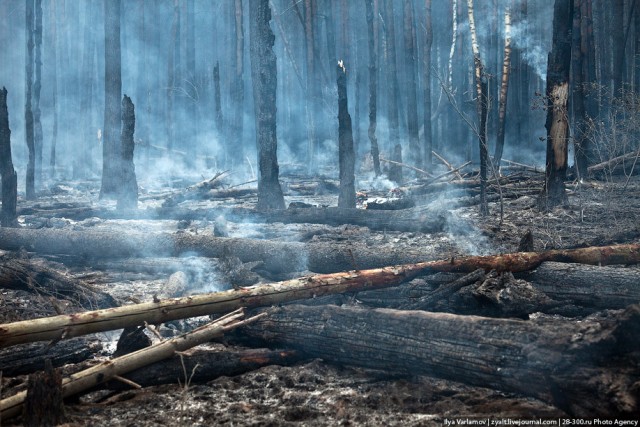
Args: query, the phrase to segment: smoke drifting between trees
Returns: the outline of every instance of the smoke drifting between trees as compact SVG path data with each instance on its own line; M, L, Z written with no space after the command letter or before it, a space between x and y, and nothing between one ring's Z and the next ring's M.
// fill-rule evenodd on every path
M105 126L105 72L119 56L121 63L121 89L117 104L127 92L136 106L136 143L141 147L158 147L178 152L159 166L137 167L140 175L161 171L166 174L205 168L232 168L240 181L257 172L255 105L250 52L251 8L247 0L203 1L185 0L109 2L112 8L120 4L120 56L109 45L104 23L114 26L100 1L43 0L41 13L36 2L2 2L0 32L6 47L0 54L1 84L9 89L8 108L13 131L13 155L19 178L25 175L27 164L32 165L36 189L50 175L100 177L103 157L120 134ZM460 0L438 1L271 0L270 5L277 79L275 114L279 164L301 164L314 169L338 164L338 115L335 70L336 59L342 59L350 74L347 86L357 169L376 142L381 157L398 160L400 144L404 162L430 170L432 149L450 159L480 161L477 135L461 114L477 126L476 96L467 2ZM537 94L545 94L547 53L551 50L553 2L528 0L493 0L476 2L474 10L478 44L487 80L487 149L493 154L497 138L504 139L504 158L543 166L546 134L544 112L530 108ZM581 61L596 70L597 83L613 90L636 89L639 81L632 53L640 50L638 8L630 1L617 0L609 12L598 2L576 0L583 16L592 16L593 27L581 26L583 52L589 52L589 43L603 53L598 57L588 55ZM27 92L33 109L33 119L41 118L42 133L24 114ZM505 63L505 21L510 18L510 60ZM34 5L31 32L25 25L26 4ZM510 71L508 92L500 93L507 67ZM34 150L30 164L26 141L34 138ZM136 150L136 163L144 159L143 150ZM622 40L622 49L615 48L615 40Z

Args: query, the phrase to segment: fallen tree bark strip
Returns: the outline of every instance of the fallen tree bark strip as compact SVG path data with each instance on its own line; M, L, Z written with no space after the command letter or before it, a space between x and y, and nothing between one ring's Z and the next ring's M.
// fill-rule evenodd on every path
M254 322L264 315L259 315L243 321L238 320L245 316L241 309L237 311L183 335L102 363L72 375L63 380L63 396L67 397L91 388L113 378L155 362L173 356L176 352L183 351L222 335L228 331ZM26 391L0 401L0 411L3 421L19 414L26 395Z
M264 348L256 349L215 351L198 348L140 368L126 374L126 378L144 387L155 385L176 383L185 380L185 370L192 383L201 383L213 380L221 376L233 376L252 371L264 366L274 365L287 366L293 365L304 359L301 353L295 350L273 350ZM113 381L107 384L107 388L120 390L128 387L117 381Z
M640 263L640 245L619 245L615 246L583 248L568 250L554 250L540 253L528 252L489 256L470 256L441 261L434 261L380 268L311 276L292 280L221 292L125 306L76 314L37 319L0 325L0 348L26 342L67 338L97 332L141 325L145 322L158 323L189 317L228 312L239 307L257 307L339 293L354 292L398 285L419 275L434 272L471 272L477 269L518 272L530 270L547 261L576 262L595 265Z
M270 344L295 348L312 357L318 357L330 362L376 369L399 375L428 375L535 397L555 405L577 417L623 415L631 416L640 412L640 401L637 386L640 376L637 370L617 367L615 358L632 358L626 366L637 364L640 354L640 306L635 305L622 312L578 322L567 320L526 321L424 312L381 309L362 309L351 307L290 305L266 310L269 315L242 332L250 337L264 340Z

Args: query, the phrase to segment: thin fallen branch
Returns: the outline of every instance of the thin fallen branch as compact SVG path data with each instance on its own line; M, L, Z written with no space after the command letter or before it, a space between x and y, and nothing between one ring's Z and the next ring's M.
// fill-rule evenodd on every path
M440 155L434 151L432 149L432 154L446 166L450 171L455 173L457 178L459 179L463 179L462 175L457 171L454 172L454 167L445 159Z
M433 175L428 172L410 165L395 161L383 158L384 157L379 157L380 161L395 165L413 170L421 174L431 177Z
M65 339L85 334L141 325L146 322L155 324L178 319L217 313L225 313L240 307L261 307L290 301L313 298L338 293L353 292L395 286L420 275L435 272L471 272L477 269L518 272L528 271L546 261L569 262L595 265L634 264L640 263L640 244L622 245L536 252L521 252L491 256L475 256L455 258L448 260L424 262L367 270L360 270L307 277L235 290L132 305L88 312L37 319L0 325L0 347L35 341Z
M221 336L228 331L254 322L265 315L258 315L243 321L239 320L244 316L244 311L240 309L226 316L178 337L168 340L135 352L102 363L72 375L64 379L62 385L64 397L74 395L116 377L172 356L177 352L183 351ZM3 421L19 414L26 396L25 391L0 401L0 411Z

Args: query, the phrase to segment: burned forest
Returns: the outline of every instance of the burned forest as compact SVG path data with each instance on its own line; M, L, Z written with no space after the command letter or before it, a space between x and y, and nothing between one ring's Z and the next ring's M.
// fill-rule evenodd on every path
M147 426L284 426L365 425L414 426L587 425L638 426L640 399L640 3L625 0L0 0L0 425Z

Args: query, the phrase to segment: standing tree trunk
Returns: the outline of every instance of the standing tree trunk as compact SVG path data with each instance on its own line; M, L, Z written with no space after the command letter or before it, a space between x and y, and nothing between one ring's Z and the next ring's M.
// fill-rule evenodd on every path
M84 2L85 7L84 20L83 48L82 67L83 72L81 77L82 85L81 89L80 108L82 112L90 117L93 101L93 79L94 59L94 47L95 41L92 29L91 20L92 16L91 9L93 6L91 2ZM82 123L82 139L81 146L77 148L80 152L78 165L74 169L74 173L81 177L86 177L91 160L91 147L94 142L93 137L92 121L89 119Z
M487 87L487 78L484 72L484 67L481 60L476 31L473 6L473 0L467 0L469 20L469 24L471 35L474 63L476 90L476 102L479 121L478 135L479 139L480 167L481 193L480 191L480 211L481 215L488 215L488 207L486 195L488 154L487 145L487 120L488 110Z
M493 161L496 168L499 168L503 152L505 136L505 131L507 100L510 73L511 53L511 13L510 6L507 5L504 16L504 53L501 84L499 96L498 126L497 133L497 137L494 157Z
M49 165L50 167L50 176L52 179L55 175L56 159L56 149L58 129L58 108L57 97L58 93L57 58L57 45L58 41L57 32L56 11L56 0L50 0L50 29L51 33L49 37L51 41L50 51L51 59L51 71L52 101L53 105L52 111L53 119L52 117L53 124L51 141Z
M233 121L233 134L231 139L232 147L231 159L233 163L241 164L243 161L243 131L244 109L244 40L243 19L242 0L235 0L234 6L235 32L235 54L234 59L235 63L234 72L234 79L232 84L233 90L233 97L235 104L235 109Z
M0 91L0 178L2 182L2 209L0 213L0 226L4 227L8 227L16 225L17 184L17 176L12 161L9 121L7 103L7 90L3 87Z
M105 24L105 99L103 145L103 159L102 182L100 197L117 196L119 191L120 163L121 154L120 147L121 113L120 99L122 86L121 75L120 15L121 0L110 0L104 2Z
M614 94L614 97L622 97L623 81L624 59L625 52L624 21L623 17L624 13L624 0L612 0L610 4L611 22L612 51L613 61L612 68L613 66L612 74Z
M376 135L377 117L377 58L376 54L377 48L377 35L374 30L374 22L373 0L365 0L366 6L366 16L369 39L368 40L369 64L369 122L368 135L371 146L371 155L373 160L374 172L377 177L381 174L380 168L379 149Z
M35 38L35 71L33 91L33 117L34 139L35 160L34 169L34 187L40 188L42 184L42 169L43 135L41 120L40 99L42 83L41 84L42 68L42 17L43 13L42 6L42 0L35 0L35 30L34 34Z
M251 69L252 73L258 156L258 210L277 209L284 209L284 198L278 178L279 170L277 159L276 104L277 78L276 58L273 49L275 38L270 26L271 12L268 0L260 0L250 8L251 29L250 36Z
M314 50L314 36L313 27L314 17L312 0L305 0L305 18L304 22L305 32L306 68L306 109L308 132L307 160L309 168L313 168L315 161L317 145L316 138L316 125L315 125L317 94L316 88L319 84L316 78Z
M339 163L340 189L338 203L339 208L356 208L354 171L355 169L355 158L351 118L348 111L347 85L346 70L342 61L339 61L337 68L338 110L338 115L339 127L338 131L339 145Z
M419 139L418 119L417 110L417 90L416 67L416 37L413 16L413 0L404 0L404 39L406 78L405 90L407 94L407 128L409 140L409 154L410 164L420 168L422 165L422 157Z
M568 202L564 184L567 169L569 129L568 110L569 80L571 53L571 37L573 6L573 0L556 0L554 8L553 33L552 49L548 57L546 98L547 108L546 128L547 132L546 168L545 183L540 201L540 208L547 209Z
M31 200L35 198L35 157L34 134L34 129L32 105L32 92L33 74L34 52L33 25L34 27L34 5L33 0L27 0L25 9L26 27L26 59L25 72L26 76L25 109L25 129L26 143L28 150L28 162L26 176L26 198Z
M189 151L193 153L193 157L188 157L187 160L192 163L200 152L198 142L198 130L199 126L198 113L198 96L196 90L196 64L195 19L195 7L194 0L186 0L186 77L189 82L186 86L189 96L187 100L188 106L189 118L184 125L187 131L186 141L189 145Z
M401 152L401 147L395 147L400 145L399 130L399 115L398 98L400 94L397 73L397 59L395 41L395 28L394 19L393 0L382 0L385 5L385 25L387 60L386 68L387 72L387 95L388 109L389 131L389 149L392 153L392 160L402 163L402 159L394 155ZM396 172L390 167L390 174L399 179L398 183L402 182L402 172L398 166ZM390 177L391 180L395 180Z
M221 104L220 79L219 62L216 62L213 72L214 90L215 112L215 118L216 128L218 132L218 137L222 138L224 134L223 122L223 118Z
M135 114L134 105L128 96L124 95L122 102L122 121L121 144L121 187L118 195L117 206L118 210L128 210L137 208L138 196L138 189L133 158L134 154L134 146Z
M181 78L180 75L180 9L178 0L174 0L173 15L171 30L171 47L169 52L168 65L168 88L167 111L166 127L167 143L168 150L172 150L176 139L176 116L177 104L176 95Z
M432 163L432 152L433 148L432 131L431 83L431 53L433 41L432 16L431 0L425 0L426 23L425 30L424 65L424 104L423 119L424 133L423 156L423 163L426 169L429 170Z

